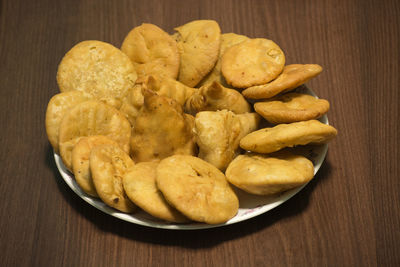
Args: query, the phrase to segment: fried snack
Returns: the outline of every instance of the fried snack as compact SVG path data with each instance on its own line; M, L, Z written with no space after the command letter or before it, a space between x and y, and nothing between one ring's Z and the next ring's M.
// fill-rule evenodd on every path
M158 187L168 202L187 217L195 221L211 224L223 223L235 216L238 211L239 205L238 199L234 192L226 180L224 174L212 165L196 157L185 155L174 155L161 161L157 168L157 176L156 181Z
M58 141L60 124L63 117L66 112L78 103L89 100L91 97L91 95L80 91L75 90L54 95L50 100L47 107L45 121L46 131L48 139L54 150L57 154L59 151L59 146Z
M176 28L174 29L178 32L173 35L177 42L181 60L178 80L187 86L194 87L212 70L218 58L221 40L221 31L217 22L212 20L196 20Z
M252 132L240 140L240 147L246 150L261 153L271 153L279 150L285 147L292 147L297 145L316 144L320 144L327 143L337 135L337 130L332 126L324 124L317 120L310 120L308 121L296 122L288 124L280 124L271 128L265 128Z
M61 92L76 90L84 91L91 94L95 99L103 101L116 107L120 107L122 99L126 94L129 88L133 87L137 76L133 65L130 59L120 50L110 44L104 42L103 41L84 41L79 43L66 53L59 65L57 75L57 82Z
M282 73L274 80L269 83L261 85L249 87L241 92L246 98L251 99L261 99L270 98L282 92L286 92L292 90L305 83L312 78L318 75L322 71L322 67L316 64L292 64L284 67Z
M148 89L144 89L142 92L144 96L144 103L136 119L131 141L132 158L137 162L158 160L176 154L185 154L192 155L196 153L196 148L191 126L183 112L181 105L174 100L164 96L160 96Z
M95 135L103 135L117 142L124 151L128 153L130 148L129 144L131 135L131 127L129 121L116 109L99 101L91 100L90 101L82 102L78 104L67 112L61 121L59 133L59 140L60 154L64 164L70 171L72 167L71 159L73 146L78 142L77 138Z
M210 73L206 75L199 84L201 86L215 81L220 83L221 84L226 87L230 87L229 86L226 82L221 72L221 69L222 57L226 50L227 49L232 46L247 40L249 40L249 38L243 35L241 35L233 33L223 33L225 34L221 34L221 44L218 59L214 67Z
M167 33L160 28L153 24L143 23L143 24L132 29L125 38L122 44L121 49L132 61L139 78L149 75L157 75L158 77L165 78L167 77L175 79L177 78L179 70L180 58L176 41Z
M91 175L89 163L90 153L93 147L100 145L107 144L111 144L115 146L119 146L116 142L104 136L99 135L97 136L92 136L80 138L73 148L72 153L72 168L75 179L78 184L82 190L91 196L98 197Z
M281 95L262 102L258 102L254 104L255 111L271 123L276 124L287 123L310 120L319 118L323 115L328 112L330 106L328 100L320 99L310 95L297 93L289 93L287 94Z
M157 162L140 162L133 167L123 176L123 186L126 193L130 200L149 214L157 218L168 221L181 223L189 220L169 204L158 189L156 183L156 171L158 164Z
M229 182L239 188L251 194L264 195L269 195L279 193L305 184L313 178L314 174L314 167L312 162L303 156L286 153L280 153L278 152L270 155L260 155L254 154L240 155L233 160L226 170L226 177Z
M129 169L133 167L134 163L127 153L126 153L118 146L107 144L102 144L104 145L95 146L91 151L89 159L90 170L92 174L92 178L97 192L102 201L109 206L123 212L131 213L137 208L129 199L124 191L122 177L127 173Z
M165 78L161 79L151 75L138 79L137 84L129 91L127 95L123 100L120 110L125 113L132 126L133 126L140 109L143 105L144 99L142 92L143 89L148 89L153 91L160 95L169 97L175 100L183 106L186 101L197 89L192 88L185 85L177 81L170 78Z
M79 137L75 137L69 140L59 143L59 153L63 162L63 163L68 170L72 172L72 151L75 145L79 142L82 137L80 135Z
M160 79L154 76L148 76L144 84L146 89L151 90L155 92L159 95L166 96L171 98L178 102L180 105L184 105L187 99L194 94L197 89L189 87L180 82L173 79L169 78Z
M195 119L195 131L196 141L199 147L199 152L198 157L210 163L222 171L224 171L228 165L238 153L240 138L257 129L259 120L259 116L255 113L238 114L237 115L230 111L223 110L221 111L205 111L197 113Z
M143 106L143 96L141 91L143 86L139 83L140 84L135 84L133 88L129 89L127 95L123 98L121 106L119 110L120 110L128 120L133 128L137 116L138 116L140 108Z
M251 112L251 106L239 92L235 90L224 87L218 82L213 82L203 86L196 91L192 96L188 98L185 104L185 111L194 114L200 111L214 111L226 109L232 111L237 114Z
M222 58L222 63L221 67L222 73L229 85L240 88L246 88L252 86L264 84L276 78L283 70L285 62L285 57L283 52L277 44L270 40L262 38L255 38L240 43L233 46L226 50Z

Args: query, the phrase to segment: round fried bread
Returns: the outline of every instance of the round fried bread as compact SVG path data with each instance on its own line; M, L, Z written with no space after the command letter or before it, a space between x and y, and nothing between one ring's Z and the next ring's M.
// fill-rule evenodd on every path
M242 42L248 40L249 38L243 35L241 35L233 33L223 33L225 34L221 34L221 42L220 49L217 62L211 72L206 75L201 81L199 85L201 86L210 83L214 82L218 82L222 84L223 86L227 87L229 86L226 82L221 72L222 57L226 50L230 47L237 44Z
M124 152L119 146L108 144L105 144L94 147L91 151L89 160L90 170L92 174L92 178L97 192L102 201L109 206L123 212L130 213L134 211L136 207L128 198L124 190L122 177L126 174L128 170L134 166L134 163L127 153Z
M59 65L57 75L57 82L61 92L76 90L84 91L91 94L95 99L104 101L109 104L119 107L121 101L127 92L134 84L137 77L133 64L126 54L112 45L101 41L90 40L81 42L76 45L65 54Z
M241 139L240 143L240 147L246 150L261 153L271 153L279 150L285 147L293 147L297 145L318 144L327 143L337 135L337 130L332 126L324 124L317 120L311 120L307 121L304 121L287 124L280 124L270 128L265 128L252 132Z
M255 111L271 123L277 124L316 119L328 112L330 106L328 100L320 99L310 95L297 93L288 93L262 102L258 102L254 104Z
M238 211L239 205L238 199L234 192L226 180L224 174L212 165L196 157L185 155L174 155L161 161L157 168L157 176L156 181L158 187L168 202L190 219L211 224L216 224L225 222L235 216Z
M97 136L92 136L80 138L73 148L72 153L72 168L76 181L82 190L91 196L98 197L92 178L90 170L89 161L90 153L93 147L100 145L107 144L112 144L118 146L116 142L104 136L99 135Z
M136 27L129 32L122 43L121 50L131 59L133 63L139 78L149 75L155 75L162 78L170 77L171 78L176 79L179 71L180 57L178 50L176 41L167 33L160 28L153 24L144 23L140 26Z
M175 28L177 32L174 36L177 42L181 60L178 80L187 86L194 87L212 70L218 58L221 40L221 31L217 22L212 20L195 20L179 27Z
M242 93L246 98L253 99L263 99L270 98L282 92L289 91L305 83L309 80L317 75L322 72L322 67L316 64L292 64L284 67L282 73L274 80L269 83L250 87L242 91Z
M81 102L67 112L61 121L59 133L59 144L61 157L66 167L71 170L72 167L71 160L73 146L77 143L77 138L95 135L103 135L117 142L122 149L129 154L130 147L131 127L129 121L116 109L102 102L94 100Z
M273 155L260 155L254 154L240 155L231 162L226 171L226 176L229 182L248 193L260 195L269 195L278 193L303 185L312 179L314 175L314 170L313 163L303 156L286 153L276 153Z
M222 58L222 65L221 67L222 73L229 85L240 88L246 88L252 86L264 84L276 78L283 70L285 62L285 57L283 52L277 44L270 40L262 38L255 38L235 45L226 50Z
M158 164L157 162L140 162L133 167L123 176L123 184L125 192L131 201L148 213L153 216L160 219L172 222L186 222L189 220L168 203L156 185L156 171Z
M66 111L67 111L78 103L89 100L92 96L84 92L74 90L66 92L57 94L52 97L49 102L46 111L45 123L48 139L54 150L57 154L59 151L59 145L58 141L59 135L59 129L61 121Z

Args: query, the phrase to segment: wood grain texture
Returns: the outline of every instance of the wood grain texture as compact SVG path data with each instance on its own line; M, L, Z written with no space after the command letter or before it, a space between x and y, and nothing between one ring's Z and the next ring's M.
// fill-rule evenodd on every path
M3 127L0 133L0 252L0 266L316 266L400 266L400 229L399 134L399 65L400 3L394 0L382 1L333 0L279 1L233 0L180 1L176 0L98 1L2 0L0 4L0 121ZM233 32L253 37L264 37L274 40L284 50L288 63L318 63L324 67L324 73L307 83L318 95L330 101L329 121L339 130L339 135L330 145L327 158L314 180L295 197L271 211L248 221L222 228L194 231L172 231L152 229L128 223L107 215L88 205L71 191L58 173L45 132L44 119L47 102L58 90L55 77L58 64L63 56L73 45L82 40L97 39L119 46L130 29L144 22L151 22L172 33L174 27L195 19L213 19L219 22L223 32Z

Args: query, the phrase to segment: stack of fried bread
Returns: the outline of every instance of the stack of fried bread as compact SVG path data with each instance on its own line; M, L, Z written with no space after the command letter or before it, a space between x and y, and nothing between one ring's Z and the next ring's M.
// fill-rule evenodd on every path
M336 129L317 120L329 110L329 102L294 90L323 71L317 64L297 64L285 65L285 55L277 44L265 38L252 38L232 33L222 33L217 22L210 20L196 20L175 28L175 33L171 35L155 25L146 23L132 29L125 38L120 49L106 42L90 40L78 43L64 55L58 67L57 80L60 92L50 99L46 113L46 129L49 141L62 160L67 169L71 171L82 190L91 197L100 198L105 204L122 212L133 213L139 208L156 218L170 222L185 223L192 221L216 224L227 222L237 214L240 204L235 190L243 190L251 194L272 195L303 185L314 177L314 167L310 159L290 151L291 147L327 143L337 135Z

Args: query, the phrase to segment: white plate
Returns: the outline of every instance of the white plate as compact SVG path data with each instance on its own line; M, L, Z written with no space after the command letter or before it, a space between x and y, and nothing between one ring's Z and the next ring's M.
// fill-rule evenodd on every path
M201 223L175 224L159 220L142 211L137 212L133 214L128 214L120 212L107 206L99 199L91 197L81 190L74 178L73 174L67 170L58 154L54 153L55 162L63 179L73 191L88 203L100 210L110 215L126 221L140 225L156 228L183 230L203 229L223 226L232 224L247 220L264 213L280 205L302 190L306 185L284 192L278 195L268 197L252 195L244 192L238 189L235 190L239 198L240 206L237 215L228 221L222 224L212 225ZM319 146L307 146L300 149L302 153L314 163L314 174L316 174L321 166L325 158L328 148L327 144ZM296 91L316 96L311 90L304 86L296 89ZM328 117L325 115L318 120L328 125Z

